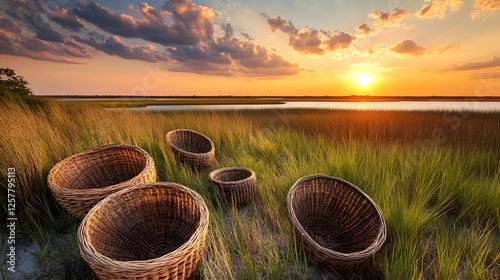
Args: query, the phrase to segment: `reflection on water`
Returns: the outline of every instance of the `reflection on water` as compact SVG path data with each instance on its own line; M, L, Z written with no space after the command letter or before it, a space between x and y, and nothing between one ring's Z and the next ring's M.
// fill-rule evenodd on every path
M155 105L131 109L135 110L158 111L187 110L229 110L252 109L292 109L303 108L326 109L355 110L380 110L427 111L431 110L460 111L493 112L500 112L500 102L459 101L405 101L383 102L306 102L291 101L281 104L232 104L210 105Z

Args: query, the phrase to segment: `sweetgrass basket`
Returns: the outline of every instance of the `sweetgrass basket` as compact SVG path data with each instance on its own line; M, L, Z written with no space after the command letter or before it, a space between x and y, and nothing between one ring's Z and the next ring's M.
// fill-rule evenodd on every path
M69 212L81 220L95 204L110 194L133 185L156 181L156 172L154 162L150 155L145 151L138 147L130 145L124 145L113 144L98 147L69 157L56 164L49 172L47 180L49 188L57 201L61 205Z
M203 169L213 162L215 154L215 150L214 143L206 136L193 130L185 129L178 129L168 132L166 136L167 141L178 161L195 169Z
M217 190L224 203L238 207L244 206L247 202L251 200L256 190L256 176L253 170L243 167L226 167L212 171L209 175L210 182Z
M326 175L311 175L299 179L290 189L287 198L288 213L297 238L302 244L308 253L321 265L331 268L344 268L362 263L373 255L381 248L386 238L386 224L383 215L371 198L351 183L339 178Z
M198 193L182 185L174 183L159 182L131 187L115 193L107 197L92 208L79 226L77 237L78 245L83 258L101 279L187 279L195 269L204 251L209 219L209 212L204 200Z

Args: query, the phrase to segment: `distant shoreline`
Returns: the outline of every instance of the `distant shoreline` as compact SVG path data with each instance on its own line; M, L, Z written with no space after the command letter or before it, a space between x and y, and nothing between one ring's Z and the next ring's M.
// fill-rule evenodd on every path
M359 96L355 95L349 96L180 96L176 95L164 96L141 96L119 95L35 95L40 97L61 99L59 98L70 99L112 99L135 100L173 99L197 101L210 100L215 101L217 100L227 104L233 101L236 103L244 103L248 102L253 103L279 103L289 101L313 101L358 102L373 102L422 101L451 101L500 102L500 96L367 96L369 95Z

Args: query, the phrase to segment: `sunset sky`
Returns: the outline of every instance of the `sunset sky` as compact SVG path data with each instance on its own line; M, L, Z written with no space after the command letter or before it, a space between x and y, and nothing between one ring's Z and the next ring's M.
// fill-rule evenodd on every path
M500 0L387 0L381 1L337 0L283 1L251 0L85 1L51 0L46 1L11 0L0 3L0 67L12 68L29 82L35 94L143 95L402 95L441 95L500 96Z

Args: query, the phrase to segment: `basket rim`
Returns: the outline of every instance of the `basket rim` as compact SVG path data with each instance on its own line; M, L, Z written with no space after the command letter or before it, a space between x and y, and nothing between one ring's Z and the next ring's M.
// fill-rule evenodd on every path
M256 178L256 174L252 169L244 167L232 166L234 167L226 167L220 168L211 172L210 171L209 178L210 180L216 183L221 184L232 184L241 183L246 181L255 179ZM216 179L214 178L217 174L229 171L233 171L234 170L241 170L246 171L250 173L250 176L247 177L239 180L231 181L224 181Z
M197 131L190 129L176 129L170 131L166 134L166 138L168 143L171 148L173 148L178 151L191 156L208 156L214 153L215 149L215 146L213 142L210 138L203 134ZM209 141L211 148L208 152L203 152L196 153L198 152L192 152L182 149L176 145L172 144L171 138L172 134L176 133L177 132L182 132L180 131L184 131L188 132L193 133L204 138Z
M312 175L308 175L298 179L290 189L287 195L287 203L288 213L294 227L296 227L304 239L313 246L323 252L333 257L337 257L347 261L352 260L357 260L362 259L379 250L382 246L386 238L387 231L385 219L381 211L375 202L365 193L355 185L341 178L323 174L314 174ZM379 228L377 235L373 242L366 249L356 252L348 253L344 253L327 248L321 245L313 239L307 231L303 228L301 223L298 220L292 205L292 202L294 198L295 192L299 187L301 183L319 178L328 179L336 181L346 185L353 189L360 195L367 199L375 210L380 221L378 228Z
M208 233L209 217L209 213L208 208L202 196L193 190L183 185L172 182L153 182L130 187L114 193L108 196L95 205L88 213L82 221L78 229L77 236L78 245L82 256L88 262L99 267L106 267L113 266L116 268L127 270L136 270L138 273L146 268L154 269L164 267L166 262L170 262L173 264L181 262L183 260L180 256L189 255L196 244L200 242L199 238L204 236ZM188 240L176 249L164 255L154 258L146 260L141 260L123 261L115 260L97 251L90 241L88 229L89 221L94 214L104 205L110 201L124 194L138 190L158 187L165 188L173 188L186 193L192 197L195 202L200 208L200 216L199 225ZM86 248L88 245L88 251Z
M122 189L124 185L128 185L137 178L142 176L149 171L149 169L155 164L153 159L143 148L129 144L107 144L90 149L70 156L62 160L52 167L47 177L47 181L50 188L60 193L67 195L84 195L82 196L97 195ZM78 157L85 155L100 153L109 149L116 149L114 148L123 149L128 149L133 150L145 157L146 161L144 168L136 175L128 180L104 187L97 188L73 189L63 188L53 183L54 177L55 175L64 165Z

